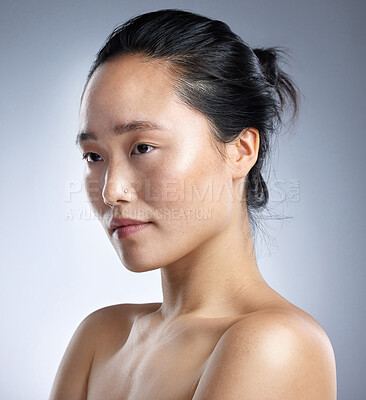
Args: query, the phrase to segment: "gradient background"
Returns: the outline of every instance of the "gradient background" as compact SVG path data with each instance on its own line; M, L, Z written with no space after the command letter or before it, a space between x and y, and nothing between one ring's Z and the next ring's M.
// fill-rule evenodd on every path
M271 164L276 174L269 183L272 213L292 217L282 221L266 220L263 235L256 240L259 267L267 282L284 297L313 316L323 327L332 342L336 354L339 400L364 400L366 391L365 312L364 178L365 168L365 2L349 0L297 1L292 0L208 1L31 1L3 0L0 7L1 95L2 194L1 199L1 276L0 285L2 325L1 333L0 398L6 400L19 399L38 400L47 398L60 360L76 327L87 314L101 307L117 303L157 302L162 300L159 270L139 274L128 271L120 262L101 226L90 211L82 187L83 162L74 142L77 129L79 100L88 69L96 53L114 26L137 14L162 8L180 8L223 20L252 47L280 45L291 49L291 59L285 70L292 76L304 95L300 115L293 134L281 136Z

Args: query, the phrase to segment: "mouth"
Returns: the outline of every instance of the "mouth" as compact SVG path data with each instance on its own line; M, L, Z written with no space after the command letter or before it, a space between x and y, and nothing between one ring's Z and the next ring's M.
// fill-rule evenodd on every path
M143 222L141 223L136 223L128 225L120 226L116 227L113 231L113 236L117 237L119 239L127 238L128 237L139 232L144 229L151 225L151 222Z
M125 218L121 219L117 218L113 218L110 224L110 229L113 231L122 227L140 225L150 223L150 221L144 221L131 219Z

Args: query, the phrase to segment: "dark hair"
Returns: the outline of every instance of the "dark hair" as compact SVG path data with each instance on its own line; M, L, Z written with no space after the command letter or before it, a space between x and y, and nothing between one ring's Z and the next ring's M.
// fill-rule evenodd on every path
M214 137L218 140L218 144L231 142L236 139L245 128L252 127L258 129L260 136L258 159L247 175L245 185L248 215L252 225L254 221L251 211L258 211L266 206L269 196L268 189L261 172L270 144L272 133L277 132L283 121L282 114L287 105L293 109L292 121L298 113L299 91L289 76L280 69L278 63L280 56L287 53L279 47L252 49L222 21L211 19L201 15L178 9L163 9L133 17L126 22L114 28L97 54L88 74L87 81L101 64L116 57L126 54L135 54L143 56L147 61L154 59L164 61L168 71L175 77L175 89L177 94L184 103L204 114L207 118Z

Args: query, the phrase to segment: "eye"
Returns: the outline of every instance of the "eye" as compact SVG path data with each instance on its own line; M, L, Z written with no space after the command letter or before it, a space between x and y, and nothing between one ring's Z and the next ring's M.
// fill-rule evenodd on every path
M86 159L88 163L91 162L89 163L94 163L97 161L95 160L89 161L88 158L88 156L91 156L93 159L92 155L93 156L101 157L98 154L90 152L88 152L84 154L82 158L82 160Z
M142 153L136 155L139 155L147 153L146 148L149 147L154 148L154 147L144 143L140 143L135 145L134 149L140 147L140 150L142 150Z
M97 157L102 158L97 154L92 152L88 152L83 155L82 160L86 159L88 163L94 163L101 160L96 159L99 158ZM141 155L147 153L148 153L147 148L154 148L154 146L148 145L144 143L140 143L140 144L135 145L134 149L140 147L140 151L139 149L140 154L138 153L135 155ZM141 152L142 150L142 154Z

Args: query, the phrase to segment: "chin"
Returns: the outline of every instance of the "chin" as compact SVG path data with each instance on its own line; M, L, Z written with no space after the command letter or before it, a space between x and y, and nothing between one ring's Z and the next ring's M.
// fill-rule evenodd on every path
M127 263L125 259L121 259L122 264L126 267L125 268L132 272L139 273L141 273L150 271L161 268L159 267L161 266L152 265L148 263L142 264L144 263L139 262L131 263Z

